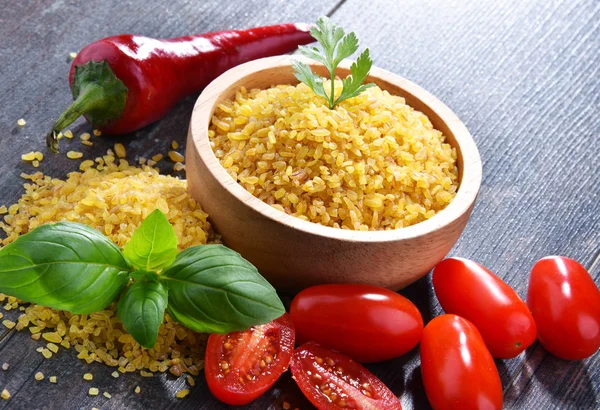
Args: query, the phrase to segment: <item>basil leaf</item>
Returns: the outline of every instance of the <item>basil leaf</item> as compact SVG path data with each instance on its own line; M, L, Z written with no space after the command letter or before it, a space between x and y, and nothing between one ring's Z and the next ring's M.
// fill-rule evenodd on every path
M117 313L126 331L131 334L136 341L141 345L148 348L152 348L155 344L158 336L159 328L163 321L165 309L167 305L168 291L166 287L158 281L158 274L151 272L136 272L130 275L134 278L134 281L129 287L119 301L117 308Z
M124 248L124 254L134 266L142 270L149 271L157 271L171 264L174 260L178 252L177 245L177 238L173 227L162 212L158 209L149 214L136 230L129 241Z
M221 245L201 245L186 249L178 255L173 265L165 269L159 278L169 288L169 302L167 310L171 317L191 329L199 332L224 333L246 329L254 325L266 323L279 317L286 311L274 288L260 275L255 267L234 251Z
M0 292L16 297L22 300L78 314L85 314L102 310L114 301L127 284L130 266L116 245L93 228L73 222L60 222L55 224L39 226L0 250Z

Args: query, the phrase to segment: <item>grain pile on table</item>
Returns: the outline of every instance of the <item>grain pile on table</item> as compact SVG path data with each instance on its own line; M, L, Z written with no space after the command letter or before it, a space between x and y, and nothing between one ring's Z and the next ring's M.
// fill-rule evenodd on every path
M39 225L63 220L83 223L96 228L121 247L127 242L136 228L148 214L157 208L164 213L173 226L181 249L216 240L207 219L207 215L188 194L186 181L160 174L153 167L133 167L125 160L116 160L114 151L110 150L104 157L83 161L80 166L81 172L71 172L66 180L54 179L39 173L21 176L31 181L25 184L25 193L15 205L0 207L0 213L7 213L0 225L7 236L0 244L5 245ZM102 311L83 316L36 305L26 305L14 298L0 294L0 301L5 303L5 310L19 309L23 311L13 327L20 330L28 327L33 339L45 342L37 350L49 359L60 347L76 349L77 357L89 363L96 361L115 367L122 373L143 370L164 372L168 370L178 376L186 372L196 375L202 367L206 335L195 333L176 323L167 314L160 328L157 343L152 349L144 349L126 332L116 314L116 303Z
M219 105L212 119L209 135L214 153L229 174L249 192L273 207L302 219L332 227L359 230L375 230L394 229L412 225L430 218L446 207L455 196L458 186L457 154L455 149L448 144L440 131L434 129L427 116L406 104L404 99L374 86L354 98L343 101L330 111L324 99L316 95L303 83L296 86L280 85L264 90L240 88L233 100ZM338 79L337 90L343 89Z

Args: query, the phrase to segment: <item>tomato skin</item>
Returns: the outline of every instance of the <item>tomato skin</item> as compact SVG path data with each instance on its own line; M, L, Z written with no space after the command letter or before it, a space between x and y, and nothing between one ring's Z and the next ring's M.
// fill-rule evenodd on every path
M294 348L295 338L294 328L290 317L287 313L277 319L264 325L254 326L248 330L226 334L210 334L206 348L205 359L205 374L208 387L211 392L218 400L231 405L244 405L257 398L270 388L288 368ZM227 362L227 370L222 367L222 362ZM247 380L246 375L253 376L252 380ZM240 382L241 377L244 381Z
M593 354L600 348L600 292L587 270L575 260L560 256L551 256L540 259L534 266L531 272L527 298L527 302L537 323L538 333L538 339L544 348L557 357L569 360L580 360Z
M294 322L299 343L312 341L343 353L360 362L374 362L386 360L405 354L417 345L422 334L423 322L421 315L415 305L406 298L390 290L374 286L353 284L332 284L314 286L301 291L293 300L290 309L290 314Z
M426 325L420 345L421 359L421 370L425 389L429 402L434 410L447 410L451 409L470 410L483 410L502 409L503 396L501 381L495 363L475 325L463 318L452 314L445 314L435 318Z
M536 323L527 305L512 288L483 266L473 261L462 258L448 258L439 263L435 268L432 275L432 280L435 292L440 304L446 313L456 314L468 320L476 326L484 340L493 357L505 359L515 357L532 344L536 338Z
M358 410L376 409L381 410L402 410L399 399L387 388L385 384L361 365L350 358L340 353L309 342L297 348L292 357L290 368L293 377L302 392L318 410L334 410L342 408L352 408Z

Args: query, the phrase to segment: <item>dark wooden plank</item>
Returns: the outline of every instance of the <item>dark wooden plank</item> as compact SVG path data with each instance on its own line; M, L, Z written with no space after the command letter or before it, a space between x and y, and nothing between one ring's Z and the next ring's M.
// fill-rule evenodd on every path
M537 259L550 254L561 254L575 258L588 267L600 252L600 187L597 183L600 173L596 157L600 149L599 86L598 82L600 55L599 3L592 1L486 1L466 4L460 1L373 1L370 7L362 7L360 0L347 0L333 16L334 20L356 31L362 44L370 48L375 64L414 81L433 93L453 109L469 128L477 143L484 162L484 178L478 201L468 226L451 254L471 258L486 265L514 287L521 296L526 296L529 271ZM498 363L505 391L506 408L596 408L600 400L598 354L585 361L570 363L551 357L537 344L519 357ZM417 356L403 365L405 391L401 399L407 409L428 407L420 382L419 361ZM381 378L388 383L397 377L398 368L382 364ZM430 303L433 316L443 312L434 298ZM598 284L600 276L597 269L592 272Z
M369 3L348 0L335 11L333 19L358 32L363 44L370 46L377 65L418 82L453 108L473 133L484 160L484 182L472 220L452 253L480 261L503 277L524 297L529 269L539 257L557 252L573 257L590 267L600 248L599 170L594 157L600 150L599 85L599 5L592 0L582 1L521 2L488 0L467 5L457 0L424 3L416 0L397 2L380 0ZM166 8L154 2L142 8L134 4L119 4L118 11L111 1L93 12L71 3L41 1L34 4L11 4L0 16L0 38L7 39L0 50L0 97L4 109L0 114L0 203L13 203L21 193L19 173L33 170L14 155L44 146L40 140L51 121L69 101L66 80L68 53L104 35L130 31L162 37L223 28L275 23L287 18L311 20L330 9L334 3L314 4L307 2L264 2L265 7L242 6L216 2L175 4ZM172 395L183 383L164 375L149 380L135 375L122 376L116 383L105 366L93 365L94 383L113 394L113 399L89 398L81 375L90 369L67 351L45 362L33 351L37 345L26 333L0 333L0 362L10 360L12 368L0 374L0 385L18 389L17 400L0 404L0 408L75 408L156 408L225 408L212 399L201 379L188 400L176 401ZM597 408L599 399L598 355L578 363L565 363L548 355L536 345L519 358L498 363L505 388L506 408ZM420 377L418 355L415 350L405 357L368 367L399 396L405 409L428 407ZM166 119L135 134L126 142L129 154L146 156L166 150L171 138L183 143L193 97L179 104ZM427 278L402 292L418 304L426 320L441 312ZM280 408L283 397L294 406L295 387L286 380L249 408ZM77 166L62 156L42 163L42 170L58 177ZM59 375L59 385L32 381L34 372ZM91 156L106 150L114 142L108 139L85 152ZM23 117L29 121L25 129L16 128L16 119ZM145 390L138 397L131 392L138 383ZM76 134L90 129L78 122ZM597 265L591 270L597 282L600 274Z

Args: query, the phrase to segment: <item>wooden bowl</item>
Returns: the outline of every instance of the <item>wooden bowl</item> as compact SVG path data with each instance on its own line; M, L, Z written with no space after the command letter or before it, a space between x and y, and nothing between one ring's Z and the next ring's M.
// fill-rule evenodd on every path
M186 165L190 192L208 214L213 225L222 236L224 243L252 262L267 279L279 289L296 290L312 285L326 283L366 283L394 289L405 287L423 276L445 257L462 233L474 204L481 183L482 165L476 145L465 126L449 108L433 96L412 82L379 68L373 68L367 81L375 83L392 94L404 97L409 105L427 115L436 129L442 131L448 142L457 149L460 185L455 198L445 209L426 221L400 229L384 231L355 231L338 229L304 221L273 208L248 192L232 178L220 164L210 147L208 135L209 123L218 104L233 97L240 87L264 89L277 84L297 84L291 68L292 60L306 61L322 76L328 76L325 67L313 61L297 56L286 55L260 59L235 67L214 80L203 92L195 104L188 133ZM344 77L349 73L350 62L344 62L335 74Z

